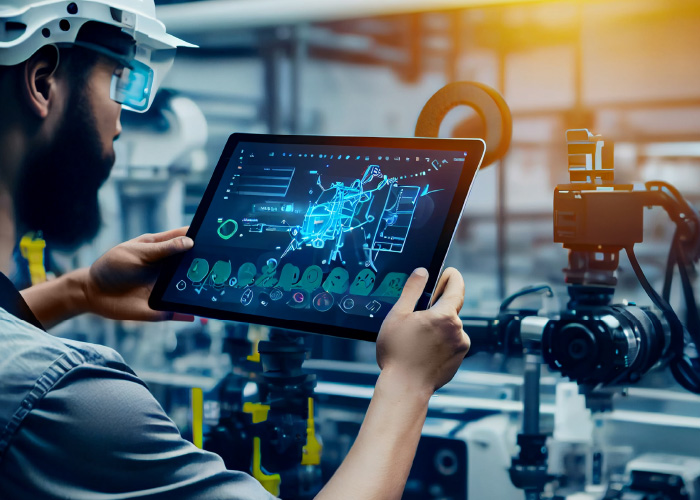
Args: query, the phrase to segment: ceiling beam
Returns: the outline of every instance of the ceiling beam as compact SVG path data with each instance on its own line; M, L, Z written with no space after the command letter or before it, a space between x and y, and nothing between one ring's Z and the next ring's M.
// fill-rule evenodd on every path
M316 22L321 22L423 12L429 12L529 3L542 3L546 0L341 0L206 0L158 6L156 15L167 27L169 31L179 35L236 29L255 28Z

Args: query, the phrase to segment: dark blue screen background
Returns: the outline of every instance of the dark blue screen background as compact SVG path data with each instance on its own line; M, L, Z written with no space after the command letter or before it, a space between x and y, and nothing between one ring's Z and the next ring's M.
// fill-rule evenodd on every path
M417 267L428 267L431 262L466 161L476 162L479 158L467 158L465 151L435 151L331 145L279 144L240 142L232 155L195 239L195 247L186 254L163 295L164 301L195 305L235 312L335 325L376 332L400 293L406 278Z

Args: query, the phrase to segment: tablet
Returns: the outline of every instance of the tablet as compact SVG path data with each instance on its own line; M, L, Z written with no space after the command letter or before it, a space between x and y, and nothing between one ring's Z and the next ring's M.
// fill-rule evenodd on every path
M152 308L364 340L375 341L382 322L401 293L408 276L417 267L427 267L430 277L417 309L427 307L486 146L480 139L377 138L231 134L187 234L195 241L192 250L167 260L148 300Z

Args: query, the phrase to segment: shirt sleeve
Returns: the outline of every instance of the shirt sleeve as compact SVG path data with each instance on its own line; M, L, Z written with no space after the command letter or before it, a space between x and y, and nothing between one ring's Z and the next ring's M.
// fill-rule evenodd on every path
M25 419L0 465L0 474L7 498L32 498L84 500L97 498L113 500L129 499L266 500L275 499L254 478L242 472L227 470L220 456L199 449L181 437L177 428L150 393L135 376L119 371L95 366L82 366L71 371L62 380Z

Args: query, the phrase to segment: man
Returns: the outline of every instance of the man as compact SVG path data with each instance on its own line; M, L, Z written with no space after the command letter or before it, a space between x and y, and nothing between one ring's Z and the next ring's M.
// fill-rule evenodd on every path
M0 275L0 493L1 499L162 499L268 499L272 496L247 474L226 470L220 457L198 449L184 439L143 384L116 352L105 347L59 339L46 333L43 329L79 313L90 312L116 319L163 320L173 316L148 309L147 300L160 259L193 247L183 228L154 235L145 235L113 248L91 266L18 293L4 276ZM40 230L52 244L69 248L93 238L99 226L97 192L114 162L113 141L119 134L121 105L146 110L161 76L154 73L159 52L183 43L169 35L155 19L153 0L3 1L0 12L0 269L7 272L16 237L26 230ZM463 303L464 284L458 271L447 269L438 285L436 304L428 311L412 311L427 282L427 271L418 268L407 281L402 295L383 324L377 343L377 357L381 372L362 428L345 461L316 498L323 499L400 499L411 465L432 393L451 379L469 349L469 342L457 314Z

